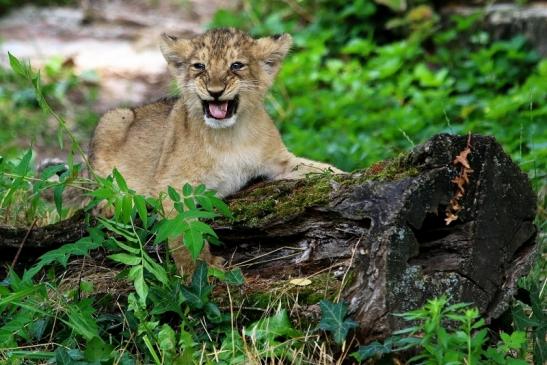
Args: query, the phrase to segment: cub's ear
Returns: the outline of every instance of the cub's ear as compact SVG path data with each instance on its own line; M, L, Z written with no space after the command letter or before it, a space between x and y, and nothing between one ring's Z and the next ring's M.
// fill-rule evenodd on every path
M184 63L186 59L190 56L191 50L191 41L187 39L178 38L174 36L170 35L166 33L161 33L160 47L161 51L164 57L170 66L177 67Z
M265 71L272 76L276 74L282 61L289 51L292 44L292 38L289 34L285 33L284 34L256 39L256 55L262 66Z

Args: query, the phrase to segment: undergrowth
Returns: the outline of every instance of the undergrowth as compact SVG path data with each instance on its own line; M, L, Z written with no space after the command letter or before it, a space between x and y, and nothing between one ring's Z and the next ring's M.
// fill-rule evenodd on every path
M46 363L67 364L242 364L253 363L328 364L345 362L448 364L523 364L533 359L537 364L545 362L545 260L540 260L519 286L526 296L513 307L508 333L489 332L477 310L465 304L452 304L444 297L431 300L423 307L401 315L410 325L386 340L359 346L352 333L358 324L347 317L347 304L333 298L316 298L319 315L303 322L290 315L300 304L290 297L276 298L265 304L252 319L245 315L245 301L236 306L233 299L245 280L238 267L223 271L199 262L191 277L180 278L164 247L166 240L181 237L195 259L206 241L214 245L218 241L209 221L232 216L227 206L204 186L175 186L156 198L141 196L130 189L117 171L105 179L94 176L73 126L54 110L65 108L67 91L82 81L60 64L44 78L10 54L12 71L1 70L0 112L8 123L0 133L5 142L0 149L0 224L29 226L48 224L68 217L73 209L66 195L73 190L86 197L87 220L96 205L111 205L113 218L99 218L79 241L48 252L23 272L11 266L0 286L0 364ZM236 25L258 35L290 31L294 36L297 50L288 59L268 103L269 112L279 123L289 148L297 154L328 161L348 170L363 167L411 146L438 132L463 133L469 131L494 135L529 174L538 190L544 189L547 100L547 62L530 49L523 38L495 41L476 27L481 16L453 18L449 27L441 27L437 14L424 3L405 12L390 12L383 4L394 6L392 1L270 2L244 1L245 11L237 14L220 11L215 18L215 25ZM23 123L28 120L46 138L56 135L59 147L67 152L67 163L35 171L35 152L22 150L19 132L32 134ZM221 287L229 299L220 304L214 290ZM175 215L164 211L164 201L171 200ZM57 124L42 126L37 122L45 116ZM95 261L89 255L104 257L106 264ZM82 131L93 124L84 120ZM82 178L85 169L91 178Z

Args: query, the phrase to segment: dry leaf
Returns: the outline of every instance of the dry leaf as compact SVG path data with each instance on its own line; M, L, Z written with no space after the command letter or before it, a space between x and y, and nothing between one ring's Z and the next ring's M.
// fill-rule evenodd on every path
M465 167L465 168L470 169L470 167L467 157L471 151L472 150L468 147L465 149L454 159L453 164L455 165L458 163Z
M466 148L458 154L453 161L453 165L461 165L462 167L459 175L451 180L452 183L456 185L455 192L446 209L446 215L445 222L447 226L452 222L458 219L457 213L461 211L463 208L459 201L465 195L465 185L469 183L469 175L474 171L471 170L469 162L467 158L471 151L471 134L469 134Z
M313 282L309 279L305 278L296 278L291 280L290 279L290 283L297 286L307 286L311 284Z

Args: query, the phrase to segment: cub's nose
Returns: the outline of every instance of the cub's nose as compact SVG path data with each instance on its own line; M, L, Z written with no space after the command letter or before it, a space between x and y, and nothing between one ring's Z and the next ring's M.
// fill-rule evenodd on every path
M213 98L218 99L223 93L225 89L226 88L221 88L223 89L207 89L208 92Z

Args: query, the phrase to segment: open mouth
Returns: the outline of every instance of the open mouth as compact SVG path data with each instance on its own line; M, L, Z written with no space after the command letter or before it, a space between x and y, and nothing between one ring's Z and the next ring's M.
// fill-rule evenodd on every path
M237 112L238 102L238 96L231 100L227 100L219 101L218 100L212 101L202 100L202 104L204 111L205 115L210 118L213 118L218 120L227 119L233 116Z

